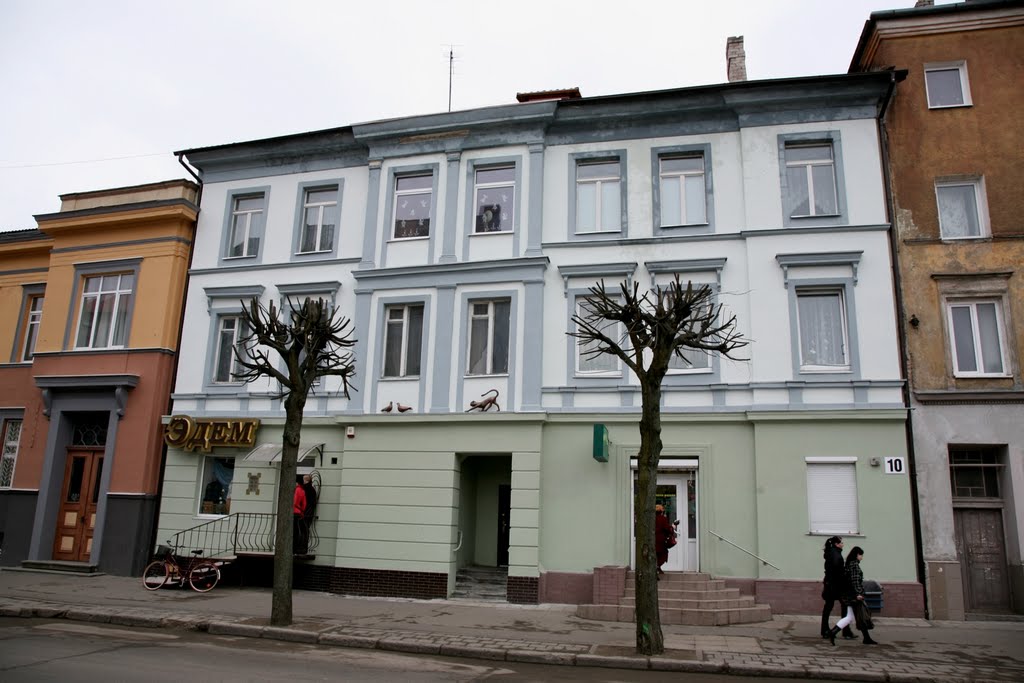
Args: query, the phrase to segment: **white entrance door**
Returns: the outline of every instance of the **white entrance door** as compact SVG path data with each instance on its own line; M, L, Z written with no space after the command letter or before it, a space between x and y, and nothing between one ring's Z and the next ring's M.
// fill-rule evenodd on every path
M666 571L698 571L699 563L696 528L696 471L682 472L659 473L657 481L656 503L664 506L666 514L673 523L677 522L677 545L669 550L668 561L662 568ZM635 535L631 531L631 566L635 566ZM637 487L637 480L634 472L634 495ZM636 497L631 495L631 507Z

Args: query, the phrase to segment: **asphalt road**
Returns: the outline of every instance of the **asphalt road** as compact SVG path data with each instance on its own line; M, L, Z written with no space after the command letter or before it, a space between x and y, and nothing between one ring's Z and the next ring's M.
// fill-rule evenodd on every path
M357 681L364 682L401 681L499 681L503 683L521 683L537 681L581 681L612 683L624 681L658 682L733 683L740 679L729 676L551 666L405 655L374 650L348 649L167 630L137 629L66 621L2 618L0 622L0 680L12 683L52 681L144 681L152 683L239 681Z

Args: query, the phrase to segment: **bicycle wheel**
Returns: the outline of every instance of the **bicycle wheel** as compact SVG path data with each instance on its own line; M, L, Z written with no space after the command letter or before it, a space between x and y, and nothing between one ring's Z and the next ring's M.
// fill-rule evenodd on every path
M145 568L142 579L144 586L147 590L155 591L164 586L168 580L170 572L166 562L162 560L158 560L151 563Z
M198 592L207 592L211 590L216 586L220 579L220 571L214 562L203 562L194 566L189 574L189 583L194 590Z

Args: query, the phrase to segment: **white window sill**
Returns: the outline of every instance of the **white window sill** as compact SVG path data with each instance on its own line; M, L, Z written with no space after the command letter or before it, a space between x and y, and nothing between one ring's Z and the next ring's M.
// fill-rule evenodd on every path
M93 351L118 350L123 350L127 348L127 347L123 345L117 346L108 346L104 347L100 346L94 347L76 347L71 351L80 351L84 352ZM30 361L24 361L27 362L32 362Z
M464 379L482 378L509 378L509 373L485 374L467 374L462 375Z
M836 366L832 367L814 366L802 366L800 369L800 374L814 374L818 375L823 374L850 374L852 371L849 366Z
M811 214L791 215L790 218L798 220L801 219L824 218L837 218L843 215L839 213L823 213L821 214Z
M965 102L965 103L945 105L933 105L929 104L928 107L929 110L940 109L944 109L965 108L973 106L971 102Z
M941 241L946 242L973 241L989 239L990 235L984 235L952 236L940 236Z
M295 256L310 256L325 255L329 255L333 253L333 249L326 250L306 251L301 251L295 252Z
M961 379L1012 379L1013 375L1002 373L962 373L954 372L954 378Z
M620 227L619 229L609 230L595 230L583 231L577 230L574 235L581 236L608 235L621 234L622 231Z
M622 373L583 373L577 372L574 376L575 379L618 379L622 377Z
M404 237L393 237L388 240L390 242L406 242L422 240L429 240L430 236L426 235L424 236Z
M378 381L384 382L407 381L418 381L422 377L419 375L409 375L405 376L381 376Z
M226 261L233 260L255 259L257 255L243 255L241 256L224 256L222 260Z
M514 230L510 228L509 230L487 231L475 231L470 234L470 237L482 237L498 235L509 235L513 234Z
M710 368L696 368L687 370L677 369L669 369L667 375L670 376L684 376L691 375L712 374L713 370Z
M663 225L659 226L659 229L666 230L670 230L678 228L706 227L711 224L705 221L706 222L689 223L679 224Z

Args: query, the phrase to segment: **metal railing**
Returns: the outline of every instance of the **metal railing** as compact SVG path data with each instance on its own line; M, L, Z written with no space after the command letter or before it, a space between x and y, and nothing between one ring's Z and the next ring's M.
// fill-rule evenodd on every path
M249 554L273 554L275 547L276 523L276 513L233 513L174 534L169 541L180 553L184 550L203 550L203 556L211 558L221 558ZM306 553L313 553L318 545L319 538L316 532L315 521L305 530L309 535Z
M732 546L758 560L764 565L770 566L781 572L780 568L750 551L736 544L713 531L709 530L709 533Z

